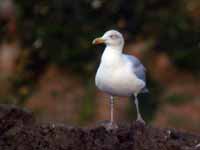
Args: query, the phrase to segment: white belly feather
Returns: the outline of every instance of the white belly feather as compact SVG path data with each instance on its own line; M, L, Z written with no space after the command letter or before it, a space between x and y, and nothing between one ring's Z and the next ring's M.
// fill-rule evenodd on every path
M120 67L120 66L115 67L103 66L103 64L101 64L98 69L97 72L95 79L96 85L99 89L105 92L114 96L129 96L133 94L134 93L139 93L141 89L145 86L145 84L142 80L138 79L134 73L130 71L132 70L127 68L129 67L127 66Z

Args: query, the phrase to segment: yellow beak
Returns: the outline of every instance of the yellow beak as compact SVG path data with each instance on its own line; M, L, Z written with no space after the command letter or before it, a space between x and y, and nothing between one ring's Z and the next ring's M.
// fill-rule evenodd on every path
M93 40L92 44L96 45L99 44L105 43L105 40L100 37L101 38L97 38Z

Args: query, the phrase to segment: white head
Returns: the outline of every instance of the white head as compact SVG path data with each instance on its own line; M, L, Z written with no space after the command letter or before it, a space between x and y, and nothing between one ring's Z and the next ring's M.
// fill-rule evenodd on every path
M121 33L115 30L110 30L106 32L105 32L103 36L99 38L94 39L92 43L94 44L98 44L105 43L107 47L108 46L116 49L118 49L122 50L124 45L124 39Z

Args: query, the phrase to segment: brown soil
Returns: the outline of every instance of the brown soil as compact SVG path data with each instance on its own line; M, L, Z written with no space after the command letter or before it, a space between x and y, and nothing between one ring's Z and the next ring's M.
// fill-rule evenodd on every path
M70 127L66 125L62 124L44 124L36 123L34 118L30 112L26 110L18 108L14 106L0 105L0 149L3 150L194 150L200 148L194 147L200 143L200 135L196 135L187 133L180 132L173 129L162 129L156 128L149 126L145 126L139 123L134 123L130 125L120 125L118 129L111 130L107 130L103 127L87 128L82 128Z

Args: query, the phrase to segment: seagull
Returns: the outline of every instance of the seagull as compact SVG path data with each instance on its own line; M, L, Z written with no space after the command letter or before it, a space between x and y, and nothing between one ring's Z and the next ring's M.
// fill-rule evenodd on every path
M124 39L121 33L115 30L110 30L106 32L105 32L103 36L95 39L93 40L92 44L105 44L106 46L103 53L101 57L101 61L96 74L95 79L95 83L98 89L110 95L110 118L109 125L110 127L114 126L114 97L117 96L121 96L132 97L135 103L137 112L137 121L138 121L145 124L145 122L141 115L139 108L138 99L137 97L139 93L143 93L148 92L146 85L145 68L139 59L131 55L124 54L123 51L124 43Z

